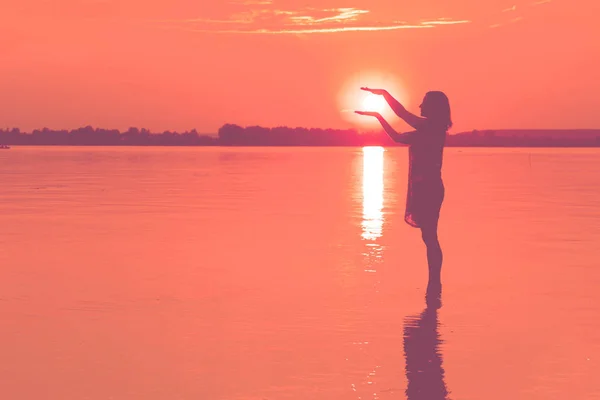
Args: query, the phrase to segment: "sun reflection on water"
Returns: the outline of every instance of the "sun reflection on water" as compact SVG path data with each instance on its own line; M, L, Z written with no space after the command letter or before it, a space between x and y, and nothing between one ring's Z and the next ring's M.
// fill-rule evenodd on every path
M384 174L384 147L363 147L363 220L362 224L363 230L362 237L367 240L374 240L382 236L383 218Z
M366 292L362 293L363 305L368 308L372 306L379 307L380 298L378 294L382 276L383 257L384 247L380 240L383 234L384 214L383 215L384 197L384 147L370 146L362 149L363 154L362 161L362 219L361 223L362 229L361 236L364 247L362 254L364 257L362 266L367 274L363 275ZM354 381L350 383L350 388L358 400L378 400L380 389L379 385L381 365L375 360L371 360L374 353L369 339L353 342L355 356L366 357L370 360L367 364L361 367L361 375L356 377Z
M384 219L383 215L384 177L384 147L363 147L363 204L362 237L366 242L366 250L364 254L366 258L365 265L365 272L373 273L376 272L376 265L382 261L383 246L377 241L382 235L382 231Z

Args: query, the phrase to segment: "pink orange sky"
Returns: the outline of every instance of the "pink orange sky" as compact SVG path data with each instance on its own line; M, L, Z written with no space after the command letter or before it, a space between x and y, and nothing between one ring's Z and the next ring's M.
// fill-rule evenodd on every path
M0 4L0 127L71 129L87 125L124 130L131 126L148 128L153 131L197 129L201 133L214 133L223 123L270 126L294 126L343 128L354 126L343 110L360 107L358 86L354 98L353 85L374 85L392 82L393 92L415 113L426 90L445 90L451 101L456 132L470 129L533 128L600 128L600 29L597 22L597 0L423 0L415 1L393 0L244 0L237 1L147 0L22 0Z

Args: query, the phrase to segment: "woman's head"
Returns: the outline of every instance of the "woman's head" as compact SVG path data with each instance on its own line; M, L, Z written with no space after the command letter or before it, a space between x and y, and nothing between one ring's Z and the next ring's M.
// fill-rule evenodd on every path
M448 97L442 91L431 91L426 93L422 103L420 106L421 110L421 115L435 122L443 125L447 129L452 126L451 113Z

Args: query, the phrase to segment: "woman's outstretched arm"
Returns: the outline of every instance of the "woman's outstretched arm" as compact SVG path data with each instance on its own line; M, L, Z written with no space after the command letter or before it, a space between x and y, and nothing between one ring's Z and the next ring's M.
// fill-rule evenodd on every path
M420 117L410 112L397 100L386 90L382 89L372 89L364 87L360 89L373 93L373 94L377 95L382 95L397 116L401 118L415 129L419 129L426 120L426 118Z
M357 114L362 115L372 116L377 118L381 124L385 131L391 139L398 143L410 144L413 136L417 132L415 131L404 133L398 133L380 114L376 112L372 112L356 111Z

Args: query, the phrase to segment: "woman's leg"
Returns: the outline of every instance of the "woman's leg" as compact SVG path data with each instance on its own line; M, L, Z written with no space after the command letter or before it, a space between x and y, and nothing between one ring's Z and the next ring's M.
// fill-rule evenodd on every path
M427 256L429 272L429 280L430 284L441 284L441 271L443 259L443 253L438 238L437 230L438 226L438 220L436 219L421 226L422 237L427 249Z

